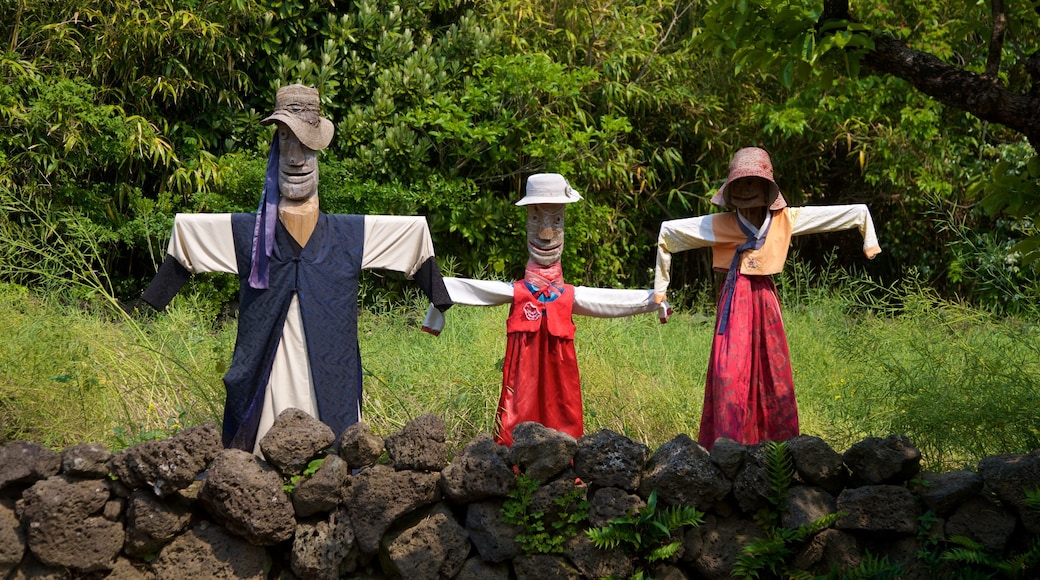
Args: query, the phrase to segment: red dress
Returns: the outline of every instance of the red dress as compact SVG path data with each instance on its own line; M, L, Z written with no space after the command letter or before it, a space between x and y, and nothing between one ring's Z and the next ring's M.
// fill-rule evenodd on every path
M719 302L716 329L708 367L703 409L698 442L709 451L718 437L726 437L747 445L767 440L783 441L799 434L798 417L788 345L781 315L779 299L771 275L746 275L738 273L732 280L734 287L725 329L719 334L727 293L725 287Z
M512 445L512 429L521 422L533 421L579 438L583 435L582 401L578 368L574 344L575 325L572 319L572 309L574 301L574 286L564 284L556 299L540 302L521 279L513 284L513 302L506 322L507 342L503 373L503 381L496 419L495 438L502 445Z

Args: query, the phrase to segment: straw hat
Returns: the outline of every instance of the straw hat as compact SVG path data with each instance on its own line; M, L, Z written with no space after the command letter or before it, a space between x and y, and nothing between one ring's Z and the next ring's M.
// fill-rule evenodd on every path
M543 173L530 175L527 180L525 197L518 201L515 205L522 206L533 204L563 204L576 202L582 199L579 193L573 189L562 175L554 173Z
M747 147L737 151L732 158L727 179L711 199L711 203L723 207L728 207L725 190L730 183L738 179L746 177L759 177L765 179L769 182L769 192L766 205L772 210L778 210L787 206L786 202L774 180L772 164L768 153L763 149L755 147Z
M278 120L288 126L302 144L314 151L322 150L328 146L334 133L334 127L331 121L321 117L319 93L315 88L297 84L282 87L277 91L275 109L271 115L261 121L265 126Z

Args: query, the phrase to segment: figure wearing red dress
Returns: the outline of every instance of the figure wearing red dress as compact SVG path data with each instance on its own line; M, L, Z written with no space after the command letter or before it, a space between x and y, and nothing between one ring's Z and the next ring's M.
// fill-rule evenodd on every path
M702 247L712 247L714 269L728 273L718 303L715 331L707 372L703 409L698 442L710 451L718 437L724 437L749 445L767 440L782 441L799 434L798 414L790 358L778 295L771 276L782 271L792 236L857 228L864 238L863 251L869 259L881 252L868 208L864 204L789 208L773 178L772 162L764 149L750 147L735 152L727 180L711 199L713 204L736 211L668 221L661 225L655 281L655 300L664 300L668 286L672 253Z
M579 438L583 435L583 414L580 378L574 344L576 329L572 314L601 317L616 317L658 311L663 322L667 319L668 304L654 302L652 290L626 290L577 287L564 283L561 263L564 235L564 207L582 198L560 174L535 174L528 177L525 197L516 204L527 207L527 233L529 257L524 279L513 282L487 281L458 278L444 278L452 303L476 306L511 305L506 325L507 338L502 387L495 422L494 435L499 444L512 445L512 429L521 422L533 421ZM423 329L437 335L444 324L443 314L431 307Z

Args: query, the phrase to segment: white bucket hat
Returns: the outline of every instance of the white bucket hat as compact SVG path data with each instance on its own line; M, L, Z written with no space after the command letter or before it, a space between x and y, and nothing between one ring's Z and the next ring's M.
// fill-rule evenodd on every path
M265 126L278 120L288 126L301 143L313 151L322 150L328 146L333 136L335 126L328 119L321 117L319 93L316 88L298 84L283 86L277 91L275 109L271 115L261 121Z
M555 173L542 173L529 176L527 180L525 197L514 204L521 207L532 204L563 204L576 202L582 199L579 193L573 189L562 175Z

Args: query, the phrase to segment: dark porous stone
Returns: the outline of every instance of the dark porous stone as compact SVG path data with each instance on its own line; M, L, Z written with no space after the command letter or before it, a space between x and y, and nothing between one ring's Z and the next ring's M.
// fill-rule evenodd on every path
M408 516L381 539L380 560L383 564L383 569L399 578L454 578L462 568L470 551L471 545L465 530L456 520L450 509L442 502Z
M891 435L885 438L869 437L855 444L842 456L850 471L849 486L854 487L869 485L903 485L920 472L921 453L905 435Z
M109 489L103 480L85 480L59 475L38 481L23 494L21 505L21 518L26 526L28 547L44 565L69 568L81 572L95 572L109 570L123 547L124 531L122 524L108 520L100 515L110 497Z
M222 527L203 520L165 546L159 554L152 567L156 580L181 580L190 578L232 580L266 579L269 568L269 557L265 549L230 533Z
M128 556L139 558L147 558L159 552L160 549L175 537L187 529L191 521L190 504L174 496L161 500L149 492L142 490L136 490L131 494L126 519L127 526L125 543L123 549Z
M294 534L290 565L292 570L301 580L335 580L355 570L357 566L358 549L346 509L341 508L331 512L326 519L311 519L298 523Z
M313 475L299 479L291 495L293 507L298 518L306 518L317 514L331 511L344 502L349 495L349 482L350 478L349 469L346 462L338 455L331 454L325 456L324 460Z
M470 504L467 509L465 524L469 536L482 560L494 564L507 562L521 553L521 548L514 538L524 530L520 526L503 522L502 511L504 500L498 499L491 499Z
M351 469L355 469L374 465L379 459L385 449L385 444L382 438L374 434L366 423L359 422L347 427L341 435L338 444L339 454L348 464Z
M709 506L722 499L730 492L731 484L719 468L710 459L708 452L685 434L681 434L659 447L650 458L639 486L639 495L647 499L653 491L657 491L659 501L666 505L677 505L695 507L703 510L705 506Z
M535 555L522 555L513 559L513 567L517 580L580 580L582 576L579 571L570 564L565 557L546 554L537 554Z
M442 470L440 483L446 497L456 503L465 504L491 497L507 496L516 486L516 476L506 459L509 455L509 449L496 443L488 433L480 433L464 447L454 458L450 464Z
M440 474L411 471L397 471L386 465L375 465L352 476L351 497L346 505L355 533L358 544L363 554L376 554L380 539L398 517L440 500L441 496L439 485Z
M475 556L467 559L455 580L509 580L510 576L509 565L502 563L494 563L486 562L479 557Z
M918 478L911 483L909 489L920 498L927 508L940 517L946 517L959 505L969 498L980 493L983 488L983 479L979 474L969 470L960 470L946 473L922 472Z
M731 439L722 437L716 440L710 453L710 458L722 471L726 477L732 480L743 465L747 454L747 446Z
M993 553L1004 553L1015 530L1016 524L1015 516L1002 507L982 497L976 497L968 500L964 503L950 516L945 525L945 533L947 537L964 536L980 543Z
M793 529L803 526L807 526L813 522L836 512L836 498L824 489L813 486L794 486L789 489L782 502L781 521L784 527Z
M108 462L113 454L107 447L99 443L82 443L64 449L61 454L61 472L66 475L90 479L100 479L108 476Z
M58 474L61 466L61 456L57 452L37 444L23 441L16 441L0 447L0 490L16 484L27 486L35 482Z
M634 559L623 550L617 549L603 549L597 548L586 534L580 533L567 539L564 548L564 554L585 578L629 578L633 576L635 566Z
M620 488L631 492L638 488L643 469L650 456L649 448L645 444L634 441L611 430L604 429L584 436L577 441L577 448L574 458L574 468L577 476L591 486Z
M436 415L426 414L408 422L402 430L386 438L385 447L396 470L439 471L447 464L446 429L442 419Z
M753 522L734 518L718 518L709 515L702 525L692 529L685 535L683 560L692 562L693 569L702 577L711 580L733 579L733 568L744 547L753 541L766 537L765 532Z
M1014 510L1027 531L1032 534L1040 534L1040 510L1030 509L1026 503L1026 491L1034 490L1040 487L1040 448L1028 454L1016 455L1002 455L985 458L979 464L979 473L983 479L985 492L992 494L1003 503Z
M920 514L912 493L904 487L891 485L876 485L845 489L837 498L837 510L846 514L836 522L835 527L842 530L892 534L912 534L916 532L917 519Z
M820 438L806 435L800 435L786 441L786 445L790 453L797 474L804 482L821 488L833 495L839 494L844 487L849 476L849 472L841 455Z
M202 426L181 431L168 439L143 442L113 456L109 463L109 471L130 489L150 489L161 498L189 486L223 448L219 432L214 424L208 423Z
M792 563L796 569L809 571L818 576L825 576L834 570L843 571L852 570L861 564L863 557L859 543L855 536L849 533L834 529L826 529L813 536L806 542L796 554Z
M15 569L21 561L26 551L26 537L14 510L0 504L0 578L8 578L11 571Z
M276 418L272 426L259 442L259 446L264 458L283 475L289 476L301 474L309 463L323 452L330 449L335 439L332 429L321 421L302 410L295 408L290 408L281 412Z
M609 487L595 490L589 499L589 523L594 527L602 527L607 525L611 520L627 516L635 513L646 505L645 501L637 495L629 493L622 489Z
M276 544L291 538L296 526L294 510L290 499L284 490L282 478L274 468L250 453L235 449L226 449L215 458L199 493L199 500L208 512L219 522L254 545L267 546Z
M571 435L544 426L534 422L523 422L514 427L511 454L512 461L522 472L535 481L545 482L562 473L572 464L577 448L577 442Z
M733 481L732 492L739 508L744 514L752 514L763 508L770 506L770 488L769 477L766 469L767 457L767 444L763 442L749 447L743 464Z

